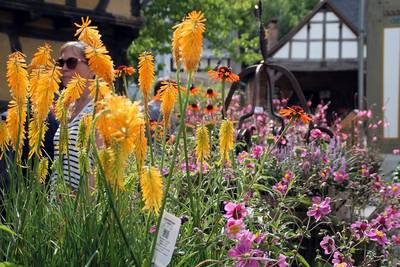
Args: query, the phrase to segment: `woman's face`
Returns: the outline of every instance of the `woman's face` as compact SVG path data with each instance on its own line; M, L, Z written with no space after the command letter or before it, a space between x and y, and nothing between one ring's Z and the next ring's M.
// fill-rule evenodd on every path
M79 74L82 77L87 79L91 79L95 76L94 75L89 68L86 60L77 48L71 47L66 47L61 54L60 60L65 62L64 63L62 67L62 82L65 87L72 78L75 73ZM72 68L69 68L67 63L65 63L68 59L71 61L75 61L76 63L77 64L72 64ZM75 67L73 66L76 65Z

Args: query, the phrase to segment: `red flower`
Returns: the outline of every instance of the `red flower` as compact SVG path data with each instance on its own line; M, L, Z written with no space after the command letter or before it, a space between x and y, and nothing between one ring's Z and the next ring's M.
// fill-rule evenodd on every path
M216 70L210 70L208 73L211 78L216 80L225 81L231 82L231 83L239 81L239 77L237 74L233 73L231 68L226 66L221 66L223 67L220 67Z
M293 106L280 110L280 112L279 112L281 116L296 120L300 119L303 123L308 124L312 120L310 116L307 114L305 112L301 107L297 106Z
M135 74L135 69L133 67L125 66L127 65L123 65L119 66L116 70L114 70L115 75L119 77L120 76L123 74L127 75L125 76L129 76L133 75L134 72Z

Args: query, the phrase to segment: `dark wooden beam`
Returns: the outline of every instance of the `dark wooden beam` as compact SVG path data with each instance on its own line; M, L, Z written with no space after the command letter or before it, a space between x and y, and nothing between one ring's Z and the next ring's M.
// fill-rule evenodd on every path
M18 32L14 31L10 31L8 32L9 40L12 53L13 52L17 51L21 51L22 53L22 47L19 39Z
M97 5L95 9L98 12L104 12L102 13L106 12L106 9L109 3L109 0L100 0Z
M132 16L139 17L140 17L140 11L141 7L140 0L131 0L131 12Z
M66 0L66 5L72 7L76 7L76 0Z

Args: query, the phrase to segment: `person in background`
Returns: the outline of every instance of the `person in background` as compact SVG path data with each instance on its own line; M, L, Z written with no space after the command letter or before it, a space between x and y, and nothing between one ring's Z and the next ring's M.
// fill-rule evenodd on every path
M79 158L79 152L76 146L77 141L79 124L85 114L91 114L93 111L93 100L89 93L89 81L88 81L85 89L79 98L71 105L69 110L68 133L68 145L67 147L68 151L60 160L64 180L68 183L74 192L78 189L80 181ZM86 44L80 41L71 41L64 44L60 49L60 57L56 63L62 68L62 83L65 88L70 81L75 73L86 79L93 79L95 75L89 68L87 59L85 57L85 52ZM59 149L58 148L60 141L60 129L59 127L54 136L54 155L55 159L60 157ZM53 185L56 180L60 176L57 169L56 169L51 178L51 184ZM94 186L94 177L89 176L89 185L92 189Z

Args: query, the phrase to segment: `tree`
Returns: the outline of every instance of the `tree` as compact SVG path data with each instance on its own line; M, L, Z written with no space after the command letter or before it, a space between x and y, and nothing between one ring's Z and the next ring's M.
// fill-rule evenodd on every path
M200 10L205 13L207 19L205 37L209 42L209 46L218 57L227 51L232 59L245 65L253 63L261 59L259 52L258 27L258 22L254 10L254 6L259 1L251 0L184 0L177 0L173 1L169 0L144 0L141 4L141 11L146 21L144 26L141 30L138 38L133 41L128 51L128 55L131 61L135 62L139 54L144 51L151 51L155 54L161 54L170 53L171 49L171 38L173 30L172 27L181 21L185 15L192 10ZM285 34L301 20L305 14L311 10L319 0L262 0L263 8L264 11L262 20L265 26L271 18L277 19L281 30L281 36Z

